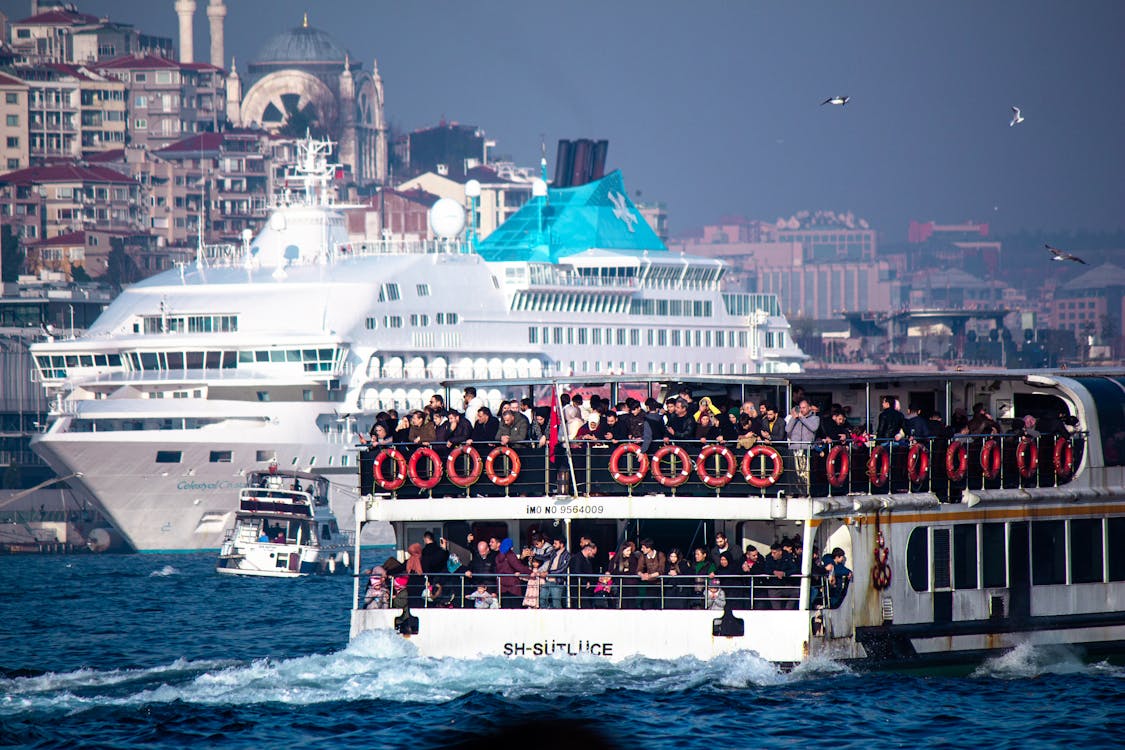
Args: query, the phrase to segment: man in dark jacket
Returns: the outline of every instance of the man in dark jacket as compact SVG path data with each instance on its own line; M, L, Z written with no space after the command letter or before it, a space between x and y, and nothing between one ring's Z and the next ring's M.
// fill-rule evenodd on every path
M890 395L884 395L881 400L882 410L878 417L876 436L878 440L893 440L898 433L904 429L905 417L895 406L895 397Z
M484 443L495 442L499 426L499 422L492 414L490 410L487 406L481 406L477 412L476 422L472 429L471 438L468 442L475 443Z
M907 436L919 441L924 441L933 436L930 429L929 421L922 416L921 411L921 407L917 404L910 404L907 409L907 413L904 425L904 430Z
M432 532L426 531L423 535L423 541L424 545L421 554L421 564L423 573L428 575L433 574L445 575L448 571L447 566L449 552L436 543Z
M591 541L581 546L578 554L572 555L570 565L572 600L577 607L584 608L590 608L593 604L593 592L596 582L595 574L599 572L595 567L595 558L597 554L596 544Z
M793 578L799 571L790 558L785 555L781 543L776 542L771 545L771 552L763 562L762 573L773 576L770 580L773 585L763 586L763 595L766 601L762 608L776 609L795 609L799 598L798 581Z

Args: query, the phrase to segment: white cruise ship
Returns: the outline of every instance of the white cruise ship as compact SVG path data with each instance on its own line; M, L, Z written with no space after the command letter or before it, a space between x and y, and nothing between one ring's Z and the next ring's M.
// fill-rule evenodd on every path
M54 406L49 428L32 442L35 451L101 506L125 541L137 551L217 550L236 508L246 467L271 462L324 475L333 480L332 507L341 519L350 519L356 491L356 433L368 429L378 409L422 406L436 382L449 378L480 380L590 373L737 374L798 371L804 359L774 296L722 292L723 263L669 252L628 199L619 172L574 188L548 189L541 183L530 202L476 247L459 241L465 212L458 209L438 240L348 244L344 214L331 195L330 144L310 141L302 146L302 159L260 233L237 246L202 246L196 263L159 274L125 289L82 337L36 343L32 348L39 377Z

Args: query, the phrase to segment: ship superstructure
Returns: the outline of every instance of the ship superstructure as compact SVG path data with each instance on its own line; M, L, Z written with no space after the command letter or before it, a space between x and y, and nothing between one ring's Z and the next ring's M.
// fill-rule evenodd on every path
M196 262L151 277L126 289L82 337L39 342L32 347L38 376L54 404L53 420L32 445L57 472L68 475L102 507L129 544L137 550L217 549L234 511L232 488L245 484L244 467L277 461L284 467L318 472L333 480L332 505L341 519L350 517L357 432L366 432L379 409L421 407L436 382L446 378L477 379L487 402L487 380L572 373L743 374L798 371L804 356L794 342L774 296L722 292L722 263L668 252L627 198L619 172L578 188L545 190L481 244L459 241L463 220L434 239L348 243L343 207L333 200L330 144L309 140L260 232L236 244L201 246Z

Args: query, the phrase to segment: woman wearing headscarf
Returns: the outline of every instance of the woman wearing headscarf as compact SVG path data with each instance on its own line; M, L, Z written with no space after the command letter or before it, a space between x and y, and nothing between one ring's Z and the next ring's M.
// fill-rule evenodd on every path
M424 607L425 603L423 599L423 592L425 588L425 579L421 562L422 544L414 543L407 547L408 557L405 564L405 570L407 574L407 587L409 606Z
M501 608L521 608L524 594L519 574L528 575L532 570L519 557L513 550L513 541L509 538L504 538L500 543L499 551L494 555L494 571L499 579L500 602Z
M390 604L390 596L386 581L386 570L381 566L377 566L371 570L364 598L364 609L387 609Z

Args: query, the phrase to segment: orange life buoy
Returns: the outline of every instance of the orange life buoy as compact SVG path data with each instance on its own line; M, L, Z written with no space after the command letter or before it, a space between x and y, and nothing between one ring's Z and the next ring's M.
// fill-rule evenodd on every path
M887 446L877 445L871 452L867 462L867 474L871 484L875 487L882 487L886 485L889 479L890 459L890 453Z
M483 465L481 457L478 451L470 445L459 445L452 450L446 461L446 473L451 483L460 488L466 488L478 481L483 469ZM470 461L470 469L467 475L458 475L456 463L461 456L467 456Z
M1016 450L1016 460L1019 473L1024 479L1028 479L1034 476L1038 467L1038 447L1035 441L1025 437L1020 440Z
M712 444L704 447L700 452L696 461L696 472L702 482L710 488L720 488L725 486L733 479L736 468L736 460L733 454L726 446ZM710 474L707 469L707 462L711 457L716 455L722 458L725 464L724 470L716 475Z
M1055 443L1053 453L1053 463L1056 475L1061 478L1068 478L1074 472L1074 451L1073 444L1065 437L1060 436Z
M949 446L946 452L945 462L947 478L951 481L957 482L963 480L967 472L968 459L967 448L963 441L953 441Z
M629 487L639 484L644 478L649 468L649 458L637 443L626 442L618 445L611 454L609 465L609 470L614 480L623 485ZM637 465L634 473L622 473L620 469L621 458L628 452L636 457Z
M653 478L664 487L675 488L686 482L690 474L692 463L691 458L684 449L678 446L669 444L663 446L654 453L651 468ZM661 461L669 456L674 456L679 463L679 469L673 476L666 475L661 467Z
M909 450L907 458L907 474L910 481L916 484L921 483L925 479L929 472L930 462L929 452L923 444L919 443L915 443Z
M498 486L507 487L514 483L518 477L521 467L521 462L518 455L509 445L500 445L493 449L486 458L484 468L485 472L491 481ZM509 467L507 475L503 476L497 476L494 466L496 459L502 455L508 457Z
M439 456L430 446L422 446L414 451L410 456L407 467L407 475L413 485L423 490L432 490L440 481L443 474L443 466ZM424 479L419 476L418 465L422 458L429 459L431 470L429 478Z
M772 486L781 477L783 470L783 463L780 453L772 446L758 443L754 445L744 456L741 465L742 472L747 482L752 486L760 489ZM758 475L753 472L753 460L760 456L767 458L773 463L769 472L763 475Z
M393 447L385 447L374 458L373 464L374 482L382 489L390 491L396 491L404 485L407 477L406 460L400 451ZM395 468L395 474L393 478L386 478L383 473L383 462L388 458L393 461Z
M826 468L829 484L834 487L840 487L844 485L850 473L850 454L845 445L836 445L829 451Z
M994 439L988 439L984 443L981 449L980 458L981 469L984 477L989 480L994 479L999 476L1001 465L1001 451L998 442Z

